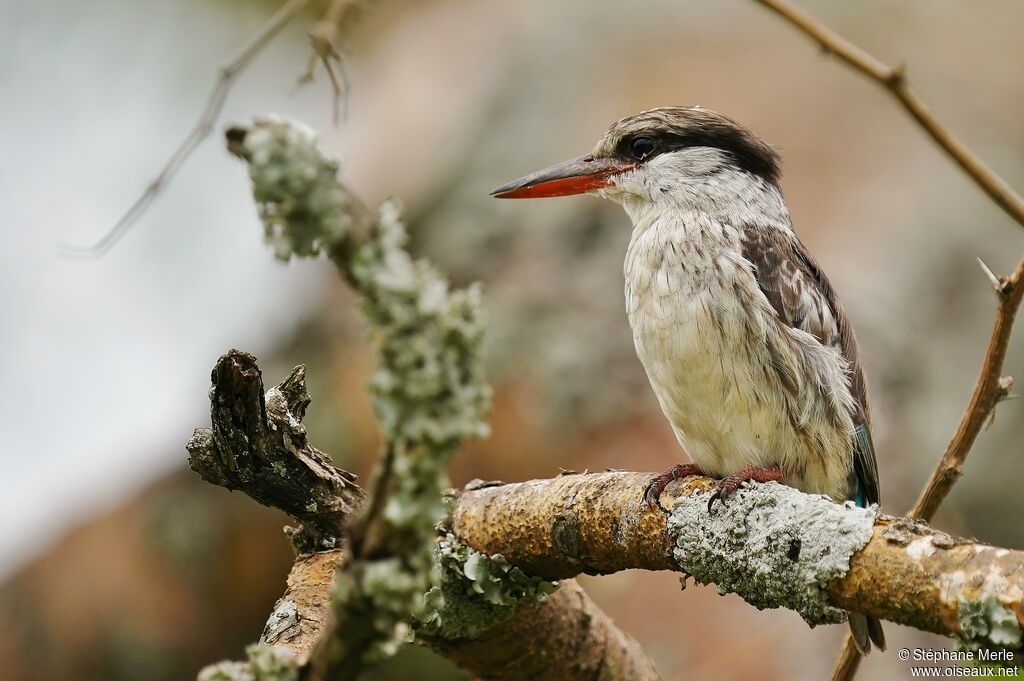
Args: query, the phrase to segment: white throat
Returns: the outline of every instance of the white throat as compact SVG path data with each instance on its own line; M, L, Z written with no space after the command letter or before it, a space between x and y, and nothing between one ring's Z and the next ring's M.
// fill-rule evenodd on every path
M738 227L748 224L770 222L789 229L790 217L780 190L774 185L760 178L739 170L725 169L706 175L682 175L670 172L665 168L646 168L626 174L633 177L623 177L622 186L602 190L602 195L621 204L636 228L674 215L680 221L689 216L723 222Z

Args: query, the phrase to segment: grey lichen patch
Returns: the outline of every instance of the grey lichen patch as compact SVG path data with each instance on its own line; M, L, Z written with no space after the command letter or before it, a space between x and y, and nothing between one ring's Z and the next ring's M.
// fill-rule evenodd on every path
M1022 639L1022 632L1014 612L1004 606L993 596L976 599L967 598L961 595L958 601L958 614L961 638L965 644L980 643L1017 649L1021 647Z
M248 662L222 662L205 668L198 674L198 681L299 681L299 672L293 658L283 649L261 644L257 644L247 647Z
M675 544L674 557L680 568L701 584L715 583L721 594L734 592L759 609L785 607L796 611L811 625L843 621L846 613L828 605L824 586L831 580L846 574L851 557L870 540L877 510L836 504L820 496L807 495L775 483L745 487L728 500L728 507L717 504L709 514L706 495L679 498L667 523Z
M276 643L280 641L287 641L297 636L300 632L299 628L300 618L297 606L291 600L282 600L268 618L261 639L269 643Z
M354 223L354 214L361 209L355 199L337 180L338 162L318 152L316 134L307 126L272 115L258 118L250 126L236 125L227 131L228 149L247 161L253 185L253 193L265 231L265 237L279 259L288 260L292 255L311 256L334 248L349 235Z
M902 517L886 517L882 519L888 523L882 532L882 536L890 543L903 546L913 545L917 547L911 551L918 551L925 545L921 540L926 539L929 546L939 549L948 549L960 544L969 543L968 539L959 539L942 532L937 531L921 520Z
M459 543L450 532L437 543L436 558L441 570L440 581L424 596L424 607L416 629L426 635L451 640L471 639L513 615L522 603L542 600L557 589L557 583L530 576L510 564L499 554L488 556Z

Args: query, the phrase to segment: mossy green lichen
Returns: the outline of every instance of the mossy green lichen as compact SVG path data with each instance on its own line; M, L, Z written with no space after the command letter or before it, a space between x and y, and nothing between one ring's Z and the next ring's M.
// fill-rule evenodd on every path
M1004 646L1015 649L1021 647L1022 637L1021 629L1014 612L1005 607L993 596L988 596L982 599L971 599L960 596L958 603L958 610L961 638L966 646L982 642L986 645Z
M198 676L198 681L298 681L299 673L292 661L281 649L261 644L255 644L247 648L248 662L222 662L203 669Z
M315 133L309 127L274 116L265 116L246 126L234 126L227 131L228 149L247 161L255 199L266 238L278 259L287 260L294 256L314 256L331 249L349 235L354 221L354 215L362 209L358 202L336 179L340 163L319 153Z
M371 622L379 634L378 650L367 648L366 657L371 660L390 652L408 635L407 622L419 614L423 596L438 580L432 556L436 524L444 518L443 491L448 485L445 467L463 439L487 435L487 427L482 418L491 401L482 358L484 327L479 287L450 291L446 282L428 263L414 261L405 249L406 235L393 202L383 205L369 240L355 249L351 267L352 280L363 295L362 306L375 350L377 368L368 386L389 452L390 466L380 492L378 517L367 521L376 524L374 536L381 538L373 553L389 558L373 560L338 577L342 581L359 581L343 590L370 602L357 612L373 612Z
M559 587L557 583L530 576L510 564L499 554L488 556L459 543L449 532L438 542L436 554L441 571L440 581L424 596L424 608L418 622L417 630L425 634L450 640L471 639L511 616L522 603L542 600Z
M335 606L338 631L364 633L335 643L336 657L371 661L392 652L409 635L408 622L423 608L423 595L438 581L433 556L436 524L444 517L442 494L447 485L446 466L462 440L488 434L483 417L492 399L483 361L484 328L480 287L453 291L433 266L406 251L408 237L396 202L387 201L374 217L337 181L338 162L322 155L309 129L271 116L228 131L229 149L247 161L266 236L281 259L327 253L358 292L378 365L369 386L386 445L352 556L336 581ZM340 667L355 669L351 662Z

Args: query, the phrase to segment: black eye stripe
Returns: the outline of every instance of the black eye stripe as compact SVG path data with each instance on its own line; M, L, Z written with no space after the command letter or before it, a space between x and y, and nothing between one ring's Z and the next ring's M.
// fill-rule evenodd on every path
M710 147L726 152L731 156L738 167L773 183L777 182L779 171L777 158L769 147L733 130L727 129L718 130L705 128L683 132L666 130L660 131L647 131L637 134L625 136L617 145L616 152L620 157L636 162L646 163L659 155L691 147ZM641 140L645 141L641 146L646 153L641 154L635 153L634 146Z

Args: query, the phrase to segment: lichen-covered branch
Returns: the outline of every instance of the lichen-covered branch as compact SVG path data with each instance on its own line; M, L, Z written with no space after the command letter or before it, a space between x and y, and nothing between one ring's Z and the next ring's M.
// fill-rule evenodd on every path
M573 596L549 597L556 585L524 573L497 555L482 555L445 534L436 545L439 583L423 596L424 613L417 625L417 638L446 655L475 677L508 680L542 678L588 681L596 668L622 673L611 678L657 681L658 677L650 661L632 638L617 629L572 580L560 586ZM263 394L262 378L253 356L234 350L217 360L210 392L214 429L198 429L190 442L190 464L209 482L241 491L291 514L301 525L292 538L315 534L306 525L311 522L321 540L302 542L315 548L337 544L346 512L352 512L364 496L349 474L333 467L323 454L308 444L300 420L310 400L303 383L303 367L296 367L284 382ZM327 635L342 636L333 620L333 594L336 575L348 553L338 548L299 554L287 578L287 588L271 612L258 645L250 646L246 661L214 664L201 672L202 681L293 681L308 673L313 656ZM508 657L510 638L529 631L537 641L548 641L544 654L530 658L544 661L545 677L517 656ZM334 514L315 514L313 498L317 507L338 509ZM262 402L265 418L255 417Z
M602 574L632 568L678 570L703 583L715 583L721 592L736 593L759 608L782 607L795 610L811 625L841 620L841 610L852 610L988 647L1021 648L1021 625L1024 621L1024 552L997 548L946 535L916 520L875 516L875 510L842 505L774 483L745 488L725 506L717 505L709 514L705 493L714 482L705 478L690 478L669 489L661 501L673 511L667 516L642 504L643 492L651 476L637 472L572 475L464 491L453 514L453 531L460 541L484 553L499 553L529 574L556 580L581 573Z
M595 605L575 580L565 580L553 594L544 600L522 605L512 617L486 630L474 638L457 640L430 639L430 645L477 678L492 681L593 681L658 681L660 677L650 660L634 639L617 628L608 616Z
M552 583L580 573L600 574L631 568L676 570L740 595L757 606L793 608L812 624L839 620L844 609L857 610L978 645L1021 648L1024 554L951 537L908 519L876 517L874 510L851 508L774 484L748 488L709 514L703 494L715 483L705 478L689 478L666 491L661 503L674 509L669 517L641 502L650 475L638 472L570 475L515 484L472 483L456 500L447 532L435 544L440 579L421 601L417 637L481 678L508 679L539 678L588 679L595 669L617 670L606 678L657 679L656 672L632 639L618 631L571 581L552 594ZM294 478L307 478L312 490L322 483L321 461L312 457L298 419L308 401L297 370L266 395L264 419L254 418L252 394L263 387L253 358L234 350L218 362L211 393L215 428L192 439L205 443L192 458L211 480L274 498L277 505L301 516L309 510L286 497L306 498ZM259 644L250 649L248 662L219 664L203 671L203 679L289 679L308 666L327 635L332 642L348 633L331 620L334 571L349 554L337 549L299 557L289 577L288 589L273 610ZM300 449L264 446L260 461L271 462L260 475L230 474L219 469L249 470L262 437L281 428L282 441L295 437ZM357 501L361 493L342 473L334 492ZM531 655L510 654L508 650L531 650ZM232 436L214 438L219 430Z

